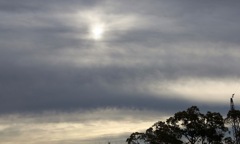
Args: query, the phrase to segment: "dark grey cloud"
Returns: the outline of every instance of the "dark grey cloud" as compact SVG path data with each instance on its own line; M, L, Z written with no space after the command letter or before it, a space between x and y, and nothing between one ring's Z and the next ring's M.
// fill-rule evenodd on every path
M0 87L0 113L35 111L56 110L89 109L109 107L148 109L174 111L193 104L203 104L195 102L191 99L184 99L178 94L169 93L168 96L164 90L159 95L151 93L143 88L147 85L157 81L164 83L172 83L180 79L205 79L209 80L238 79L240 75L238 50L239 44L239 2L212 1L207 2L197 1L170 1L130 1L126 2L118 1L32 1L28 0L20 1L9 1L1 0L0 5L0 15L1 19L0 26ZM98 42L84 37L88 34L90 22L84 17L91 11L106 21L109 27L104 40ZM220 107L227 107L219 103ZM119 20L123 23L116 24Z
M67 2L63 0L56 0L50 1L44 0L40 2L41 1L33 0L25 0L21 1L13 0L12 1L2 0L0 3L0 7L2 12L16 13L35 12L43 12L43 13L51 11L68 10L73 10L80 7L81 8L83 9L94 6L100 2L93 0L83 1L71 0Z
M152 74L150 79L157 78L164 81L172 79L176 75L181 78L181 70L176 70L180 73L175 75L174 69L172 73L170 70L163 72L163 76L157 77L159 76L152 71L157 71L159 70L146 71L139 69L122 70L121 68L107 69L103 68L93 69L95 68L75 69L70 67L60 68L55 67L47 69L46 67L36 66L38 67L22 67L14 66L18 69L12 69L8 67L2 67L5 68L1 72L1 99L0 110L2 113L15 112L19 112L51 110L65 110L67 111L77 109L89 109L111 107L126 108L124 107L144 109L149 109L172 112L178 109L182 109L186 106L195 105L199 104L190 100L192 99L165 98L169 96L162 94L163 98L150 94L138 92L137 89L134 93L135 86L139 83L147 81L147 77ZM129 90L127 92L120 88L124 85L128 86ZM126 82L127 79L130 83Z
M156 31L156 28L152 29L148 26L146 31L139 30L135 36L133 34L133 38L136 36L136 38L142 37L146 40L156 37L161 41L162 39L168 42L184 41L200 41L204 42L208 41L217 42L222 42L237 43L238 45L239 39L239 31L238 27L239 21L236 17L240 14L237 7L239 7L240 3L236 1L230 3L222 1L200 2L191 2L187 0L179 2L175 1L169 2L157 2L155 1L152 3L145 2L144 4L139 3L136 7L125 9L123 9L130 13L132 9L136 13L141 13L140 16L143 15L142 19L145 23L147 17L154 17L151 19L147 19L153 23L158 24L160 30L167 27L162 27L161 23L163 18L174 20L172 23L176 23L174 24L167 33L163 33ZM176 26L185 30L180 33L172 33L171 29L175 29ZM148 35L139 34L141 32ZM151 32L151 30L155 30L156 32ZM123 3L121 8L125 6ZM159 35L163 35L162 37ZM140 12L145 11L142 13Z
M159 109L164 108L164 103L167 101L173 101L163 98L157 98L139 93L130 94L112 87L108 87L102 86L104 83L108 85L118 85L122 83L127 79L133 75L127 72L117 72L120 74L116 74L117 70L85 69L82 70L66 68L62 69L60 68L48 69L38 66L40 67L19 67L15 70L7 67L1 72L1 102L0 106L1 112L31 111L52 110L56 109L63 110L69 110L78 108L89 109L101 107L125 107ZM184 103L189 103L183 101L182 105L187 105Z

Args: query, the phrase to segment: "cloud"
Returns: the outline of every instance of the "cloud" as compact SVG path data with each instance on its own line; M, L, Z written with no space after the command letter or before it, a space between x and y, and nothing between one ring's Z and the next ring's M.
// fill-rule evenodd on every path
M27 142L36 144L44 142L45 143L53 143L59 144L64 142L71 143L82 143L101 142L105 142L105 144L108 140L115 141L119 141L124 142L126 138L131 130L141 131L149 127L154 123L153 119L159 119L159 113L155 111L149 112L150 111L145 111L122 109L123 110L115 109L97 109L99 110L87 111L79 111L63 113L59 113L55 111L49 112L45 112L41 114L27 114L21 115L17 114L13 114L1 116L0 123L1 143L13 143L17 141L21 144Z
M84 110L78 110L65 112L59 111L47 111L40 113L16 113L1 115L0 118L0 133L1 143L10 143L10 144L18 142L20 144L26 143L37 144L44 143L49 144L55 143L53 144L71 143L75 144L80 143L86 144L95 143L105 143L109 141L112 143L124 143L127 137L133 132L137 131L144 132L147 128L151 127L154 123L160 120L164 121L168 118L174 114L166 111L162 112L144 109L140 110L136 109L130 109L104 108L106 109ZM206 110L211 110L204 106ZM219 110L219 106L217 109ZM201 107L201 111L203 110Z
M129 134L133 129L137 131L145 128L160 118L164 117L193 105L198 105L202 110L218 111L225 114L229 107L229 99L232 93L236 93L236 99L238 99L238 83L240 75L239 62L239 2L210 1L206 2L198 1L130 1L126 2L109 0L103 1L78 1L74 0L68 1L37 1L33 0L13 1L1 0L0 5L0 68L0 128L1 142L26 143L25 137L31 136L32 143L81 143L87 143L90 138L96 141L102 141L106 142L105 138L114 131L119 132L108 137L122 138ZM96 24L104 24L105 30L104 37L97 42L89 36L90 28ZM91 135L86 134L86 130L95 134ZM96 125L102 128L95 129ZM44 138L50 140L43 142Z
M182 91L181 83L186 83L188 88L196 82L195 87L205 89L205 80L210 82L209 89L214 89L215 84L217 88L220 83L225 82L235 85L239 77L239 70L238 66L239 56L237 27L239 23L238 19L233 19L238 12L237 3L227 4L223 2L217 4L197 2L174 2L152 1L154 3L144 2L129 2L127 7L125 3L108 1L100 2L93 1L85 2L74 1L70 2L60 1L47 1L41 2L37 1L15 2L1 1L1 6L6 8L1 11L2 20L0 29L1 45L0 54L1 76L1 112L31 111L85 109L103 107L119 107L161 109L169 105L176 105L175 99L182 102L181 107L195 102L197 98L188 97L193 91ZM104 22L107 28L105 36L102 41L97 42L87 38L91 24ZM221 88L230 89L226 92L231 92L231 88L220 84ZM207 93L198 93L200 98ZM43 5L35 10L38 5ZM206 102L207 98L200 101ZM176 106L171 109L178 109Z

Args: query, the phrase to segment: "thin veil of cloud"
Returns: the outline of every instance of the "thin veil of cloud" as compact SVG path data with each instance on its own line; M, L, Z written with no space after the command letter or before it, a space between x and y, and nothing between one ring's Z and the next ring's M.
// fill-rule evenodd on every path
M101 1L93 0L84 1L74 0L65 1L61 0L21 0L0 0L0 68L0 143L25 143L31 134L31 144L44 143L48 144L75 143L93 143L97 141L102 141L106 142L108 138L123 141L130 132L146 129L154 122L171 115L192 105L197 105L203 110L217 111L225 114L229 107L229 99L234 92L236 108L239 103L240 68L239 63L240 58L239 54L240 36L239 24L240 2L236 1L227 2L222 0L204 1L172 1L152 0L148 1L138 0L127 1L105 0ZM104 31L100 39L94 39L91 33L92 28L97 25L101 25ZM111 132L115 135L108 136Z

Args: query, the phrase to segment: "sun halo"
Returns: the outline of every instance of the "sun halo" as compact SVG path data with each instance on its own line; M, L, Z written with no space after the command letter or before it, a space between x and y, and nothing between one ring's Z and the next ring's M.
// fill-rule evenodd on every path
M91 37L95 40L99 40L103 38L104 31L105 33L104 26L102 25L94 25L91 29Z

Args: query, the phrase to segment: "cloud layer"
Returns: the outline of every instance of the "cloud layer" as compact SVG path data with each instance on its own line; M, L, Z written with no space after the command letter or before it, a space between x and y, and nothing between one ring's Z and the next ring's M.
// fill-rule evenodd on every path
M236 93L236 104L239 104L238 99L240 74L239 59L240 26L239 13L240 2L236 1L227 2L223 1L191 1L187 0L179 1L161 1L157 0L145 1L114 1L110 0L98 1L94 0L82 1L72 0L68 1L58 0L47 1L27 0L20 1L14 0L10 1L0 0L0 68L0 105L1 121L7 121L4 115L20 115L26 113L33 113L38 114L48 111L56 111L62 113L64 118L66 112L95 110L100 109L116 109L121 111L138 110L159 111L162 115L167 115L193 105L197 105L203 108L225 113L229 107L229 99L232 93ZM91 34L91 27L103 24L105 29L101 39L95 40ZM13 131L7 132L3 125L5 136L19 132ZM116 119L106 116L108 120L114 123ZM23 129L12 126L16 129ZM70 121L66 118L65 122Z

